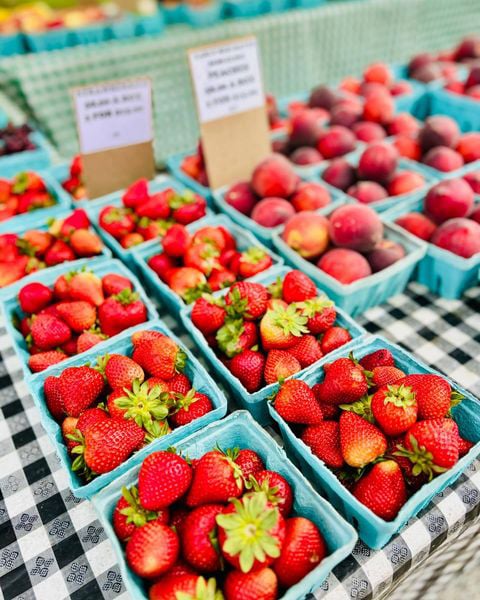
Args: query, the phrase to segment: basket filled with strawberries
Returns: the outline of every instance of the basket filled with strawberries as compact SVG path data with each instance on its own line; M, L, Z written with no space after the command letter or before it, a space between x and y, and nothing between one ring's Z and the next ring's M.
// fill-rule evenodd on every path
M214 370L231 389L237 402L252 413L255 419L263 425L269 422L266 400L278 387L278 382L291 376L318 362L328 360L325 355L363 335L365 331L342 311L317 288L311 279L300 271L278 268L265 275L259 275L251 281L239 282L222 292L200 297L192 306L184 308L180 314L183 323Z
M162 176L150 182L145 179L139 179L123 192L115 192L103 198L99 206L88 208L88 212L105 242L119 258L131 268L135 267L131 250L149 240L163 237L170 227L175 224L187 225L204 217L208 213L205 199L171 178Z
M224 215L214 215L185 226L177 223L170 228L160 242L156 240L148 242L133 250L133 256L139 270L153 292L168 308L176 313L205 293L213 293L229 286L238 281L245 281L276 266L283 264L283 260L262 244L249 232L235 225Z
M123 580L131 597L137 600L163 600L178 598L181 592L195 598L235 600L242 598L261 600L291 600L307 595L321 584L333 568L352 551L357 535L324 498L320 497L272 438L245 411L239 411L178 443L174 452L155 452L95 496L93 502L103 526L115 549Z
M160 320L147 324L139 325L70 360L67 367L60 363L30 380L29 385L35 403L41 414L41 421L55 448L68 475L70 489L79 497L90 497L156 449L166 449L188 434L225 415L227 408L226 398L205 369Z
M145 293L138 279L119 260L111 260L77 270L68 265L63 265L36 275L33 281L22 286L17 293L5 299L2 304L3 316L15 350L20 359L26 377L30 377L72 357L80 354L122 332L138 325L158 318L157 311Z
M49 174L44 172L38 173L31 171L17 172L12 178L0 178L0 230L2 234L18 223L26 226L36 223L40 220L56 215L59 210L70 208L70 201L68 196L65 192Z
M327 364L309 369L304 374L286 381L269 406L271 416L278 424L288 449L301 464L307 476L357 528L361 539L372 548L381 548L411 518L439 492L458 478L468 465L480 453L480 402L447 377L426 366L404 350L380 337L371 337L358 341L349 352L338 349Z
M104 260L111 257L111 251L104 245L102 240L92 227L87 214L83 210L79 209L70 212L56 212L55 217L40 225L32 223L28 225L18 222L7 229L5 233L0 233L0 298L15 294L26 283L35 280L39 271L46 269L52 269L61 264L68 262L72 270L80 267L85 264Z

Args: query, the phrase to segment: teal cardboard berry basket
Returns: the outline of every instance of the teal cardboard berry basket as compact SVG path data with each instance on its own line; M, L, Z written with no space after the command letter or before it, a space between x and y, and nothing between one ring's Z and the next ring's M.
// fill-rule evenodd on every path
M14 33L9 35L3 34L0 35L0 56L4 57L9 56L20 54L24 54L25 50L24 37L22 33Z
M11 178L20 172L28 170L31 171L41 171L47 168L50 164L50 153L47 141L43 135L37 131L33 131L28 135L31 142L35 145L34 149L0 157L0 178Z
M173 314L177 314L188 305L165 283L161 280L148 264L148 260L154 255L162 251L161 243L157 240L152 240L133 250L133 258L142 277L151 293L158 299L167 310ZM241 251L253 246L262 249L270 255L273 261L272 266L261 273L267 273L274 267L282 265L284 260L267 248L256 239L253 234L235 225L224 215L212 215L187 226L188 231L193 234L201 228L208 226L222 226L232 233L237 243L237 249Z
M267 7L263 0L226 0L225 4L227 15L236 18L249 18L258 16L264 13Z
M480 265L480 252L467 259L430 243L426 243L426 252L418 264L414 279L426 286L433 292L447 299L459 299L465 290L477 284L477 276ZM412 200L407 204L391 209L383 214L385 221L393 223L398 217L411 212L423 212L424 197ZM419 239L405 231L405 234L413 240ZM476 196L476 205L480 205L480 196Z
M302 471L314 485L358 531L361 539L370 547L376 549L383 547L389 540L408 520L417 515L419 511L431 501L434 496L456 480L464 470L480 453L480 401L453 381L428 366L398 346L380 337L370 337L359 340L347 350L341 348L331 354L330 362L338 358L348 356L351 351L357 359L377 350L385 348L392 352L397 366L407 374L420 373L437 373L448 380L453 389L462 394L466 398L452 410L452 415L459 428L461 436L475 443L475 446L450 469L422 487L407 500L394 520L386 521L376 515L353 496L334 474L310 449L302 440L297 437L291 427L276 411L273 404L269 404L270 415L278 425L287 450L287 454L299 461ZM323 380L324 370L312 365L303 375L293 377L306 381L310 386Z
M430 114L442 114L453 118L464 132L480 130L480 101L474 99L465 95L456 94L442 88L429 91L430 105Z
M139 464L147 455L156 450L166 449L185 437L210 423L223 417L227 410L227 402L225 397L203 366L162 321L158 320L147 324L142 324L109 340L99 348L95 346L89 351L79 356L74 357L68 366L94 365L99 357L113 353L131 355L133 349L130 337L133 332L141 330L152 330L164 333L176 342L187 355L187 362L184 371L197 391L208 395L213 405L213 410L188 424L178 428L145 446L112 471L98 476L88 483L83 482L71 469L71 460L64 442L59 424L51 417L45 403L43 386L46 376L59 376L66 366L60 363L48 370L48 375L41 373L39 377L27 382L35 404L40 412L41 422L55 449L67 474L69 486L76 497L89 498L101 489L124 474L132 466Z
M136 264L133 258L133 248L127 249L123 248L117 240L99 225L99 215L102 209L110 205L119 207L123 206L122 201L123 189L117 192L114 192L94 201L96 206L87 205L87 212L91 220L105 243L113 252L123 262L132 269L136 269ZM153 194L164 190L170 187L179 193L186 191L186 186L172 178L167 176L161 176L149 182L149 192ZM136 249L141 248L144 244L139 244ZM206 216L209 214L207 209Z
M224 2L220 0L209 0L207 3L197 6L185 3L184 12L186 22L193 27L199 28L208 27L219 23L222 19L224 12Z
M36 373L32 373L28 366L29 354L26 342L19 330L14 326L13 319L15 315L21 319L25 316L20 307L18 300L18 294L13 294L1 301L3 317L14 348L21 362L23 371L26 379L34 379L40 375ZM112 273L126 277L132 282L134 290L139 294L139 298L145 305L147 309L147 320L144 324L146 327L148 322L154 321L159 318L157 311L145 292L136 276L118 260L110 260L97 263L88 264L88 269L101 278L106 275ZM58 277L70 273L73 269L71 263L65 263L55 268L38 272L32 281L39 282L51 288ZM100 351L111 338L95 346ZM65 369L70 363L72 357L65 360L62 365ZM82 354L76 354L75 356L82 356ZM48 369L44 372L49 374ZM129 332L130 328L124 331Z
M284 258L286 263L304 272L312 278L320 289L324 291L336 305L352 316L361 314L369 308L383 303L393 296L402 292L411 278L415 267L425 255L427 247L424 242L408 234L401 228L393 223L382 220L384 224L384 238L399 243L405 248L406 256L387 268L371 275L357 280L350 284L343 284L317 267L314 263L308 261L302 257L285 242L279 233L274 236L273 241L278 253Z
M177 451L194 458L199 458L207 452L219 446L223 449L236 447L252 449L259 454L268 469L280 473L292 487L294 496L293 514L307 518L314 522L325 539L328 554L317 567L283 594L280 600L293 600L305 597L320 586L334 567L350 554L357 539L357 534L324 498L317 494L307 480L288 458L285 453L270 435L264 430L244 411L236 411L225 419L181 440L176 446ZM130 597L136 600L147 600L148 592L142 580L131 571L126 562L124 552L112 526L112 515L123 486L129 487L138 483L139 464L124 474L92 498L92 502L98 514L102 525L115 550L121 573Z
M278 391L279 384L275 383L267 385L253 393L248 392L238 378L234 376L226 366L221 362L200 331L192 322L190 316L192 307L186 307L181 311L180 316L186 330L190 333L199 349L214 371L229 387L237 403L243 408L247 409L262 426L272 422L268 412L267 401L270 396ZM337 306L337 318L335 325L346 328L353 339L344 346L346 348L350 347L355 339L365 336L366 331ZM279 267L264 275L260 274L250 280L268 286L279 278L283 279L290 269L283 267ZM321 365L330 361L332 352L322 357L315 365ZM213 294L218 297L226 294L229 290L225 290ZM322 294L321 286L317 293Z

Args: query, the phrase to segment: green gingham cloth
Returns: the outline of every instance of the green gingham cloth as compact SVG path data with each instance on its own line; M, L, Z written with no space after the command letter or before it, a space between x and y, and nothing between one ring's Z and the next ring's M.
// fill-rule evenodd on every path
M359 71L371 61L403 62L416 51L448 47L468 32L480 30L480 0L365 0L346 2L332 2L311 10L295 10L253 19L226 21L214 27L197 30L182 25L169 27L164 35L123 41L113 41L95 45L0 60L0 88L24 107L66 157L77 150L76 131L69 88L113 79L144 75L151 76L154 88L156 157L159 163L171 154L195 146L198 132L186 55L187 48L223 39L255 33L260 42L265 83L265 87L277 95L286 95L310 88L321 81L333 81L346 74Z

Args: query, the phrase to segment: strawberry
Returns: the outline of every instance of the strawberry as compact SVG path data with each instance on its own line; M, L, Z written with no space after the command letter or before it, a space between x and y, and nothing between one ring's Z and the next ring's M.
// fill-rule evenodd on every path
M57 318L46 314L42 315L37 315L33 320L31 326L31 335L34 343L40 350L49 350L62 345L71 338L71 330L64 322Z
M229 249L236 247L235 246L235 242L228 231L224 228L213 226L206 226L197 230L194 234L192 240L192 244L210 244L222 252L227 249L227 238ZM232 246L232 239L234 244Z
M60 237L67 237L72 234L75 230L84 229L88 229L90 224L89 218L86 213L83 209L75 209L72 213L63 220L60 231Z
M101 253L103 248L103 243L96 233L88 229L77 229L71 234L69 242L72 249L78 257L89 257L97 255Z
M161 280L167 283L169 282L170 273L176 268L178 267L178 263L173 259L166 254L162 253L151 256L147 261L148 266L156 273Z
M81 353L88 350L97 344L105 340L108 337L103 334L94 330L92 331L86 331L80 334L77 340L77 353Z
M211 401L206 395L192 389L184 395L180 394L175 401L175 411L170 415L169 420L173 427L179 427L185 425L206 414L212 410L213 408Z
M22 238L17 240L17 245L23 253L31 255L32 251L37 257L43 257L52 244L54 240L53 236L47 231L31 230L25 232L22 236Z
M265 493L270 503L278 507L280 512L283 517L288 517L291 512L293 504L293 494L291 486L282 475L274 471L264 469L254 474L254 489Z
M374 464L372 469L357 482L353 490L353 494L359 501L370 509L374 513L382 519L389 521L393 520L397 515L400 509L405 503L407 499L405 484L401 469L397 463L391 460Z
M241 319L227 319L225 323L217 332L215 338L219 348L226 356L230 358L238 354L244 350L249 349L256 345L258 340L257 328L255 323Z
M283 380L300 371L302 367L300 363L293 355L286 351L280 350L270 350L268 353L265 365L264 376L265 381L268 385Z
M135 230L135 221L133 216L129 210L121 207L107 206L99 212L99 226L105 231L111 235L117 240L122 238Z
M29 262L29 258L25 256L20 258L14 262L0 262L0 288L5 287L18 280L25 276L27 267Z
M102 375L93 368L86 366L79 367L68 367L60 374L58 384L58 389L61 395L66 414L70 416L78 417L85 410L96 402L104 389L104 381Z
M82 163L82 159L80 155L75 155L70 166L70 175L73 177L80 177L82 174L83 168Z
M147 179L143 178L131 184L128 188L124 193L122 197L122 201L124 205L129 208L135 208L145 202L149 199L148 187L148 183Z
M171 224L167 221L152 221L146 217L142 217L137 223L136 234L139 234L145 241L160 237L162 237L168 230ZM134 235L133 233L128 235Z
M179 555L180 547L178 536L171 528L157 521L152 521L141 527L136 529L129 540L126 547L126 557L129 567L139 576L151 579L156 578L166 573L175 563Z
M417 420L418 407L415 395L412 388L403 384L383 385L373 396L371 402L371 410L376 421L385 434L391 437L394 437L406 432Z
M204 293L210 291L207 282L205 275L197 269L189 267L181 267L172 270L169 274L169 278L168 282L171 289L182 298L185 302L190 303L194 301Z
M45 401L48 409L55 420L59 422L65 417L65 412L61 395L58 388L58 377L50 376L45 378L44 385Z
M22 287L18 294L18 298L20 306L23 312L29 314L36 313L40 311L52 302L53 294L50 288L39 282L33 282Z
M170 257L177 258L182 258L187 251L191 243L192 238L185 226L178 224L173 224L162 239L162 245L164 253Z
M76 256L72 249L64 241L60 240L56 240L50 247L45 254L44 259L46 266L53 266L64 262L69 261L75 260Z
M336 311L333 302L323 296L319 296L299 303L297 306L303 316L307 318L307 328L314 336L325 332L334 325L336 318Z
M138 486L140 502L143 507L148 510L154 510L165 509L181 498L190 487L192 480L192 470L188 463L179 455L166 451L160 451L151 454L142 462L138 477Z
M323 417L320 405L308 384L303 381L295 379L290 379L282 385L274 400L274 406L276 410L283 419L288 422L309 425L317 424L323 421Z
M269 568L264 568L246 573L236 570L229 572L225 580L224 588L225 600L276 600L278 597L278 585L277 578L273 570Z
M249 393L253 393L257 391L262 387L265 358L261 352L246 349L236 355L231 359L229 367L232 374L239 379L242 384Z
M267 496L264 492L249 492L240 499L233 499L220 515L216 517L218 528L218 540L223 556L231 565L245 573L271 565L274 560L280 556L281 549L285 536L285 520L278 508L269 503Z
M131 340L135 349L137 347L145 341L156 340L161 341L165 341L168 339L166 335L158 331L152 330L142 330L134 332L131 336Z
M12 182L12 192L15 194L21 194L26 191L39 192L43 192L47 189L45 183L39 174L29 171L24 171L17 174L14 178Z
M70 274L66 277L69 285L69 297L73 300L80 300L88 302L97 307L101 305L104 301L102 285L101 279L98 276L91 272L85 271L77 271Z
M283 587L287 588L296 584L320 563L327 554L327 547L324 539L317 527L312 521L302 517L293 517L286 520L286 533L280 556L275 561L273 567L279 582Z
M120 239L120 244L123 248L128 249L141 244L146 240L139 232L133 232L125 235Z
M320 396L321 396L322 384L318 383L311 388L314 393L315 397L320 404L324 420L325 419L335 419L339 416L340 412L339 406L322 402Z
M223 504L206 504L192 510L185 520L181 538L182 554L185 560L194 568L201 572L212 573L221 570L221 557L218 549L216 517L224 510Z
M339 327L332 327L323 334L321 341L321 349L324 354L331 352L336 349L347 343L352 340L350 333L345 328Z
M254 451L250 449L241 449L235 448L232 452L232 457L236 464L241 468L244 479L248 479L250 475L254 475L265 469L265 465L259 455Z
M381 366L375 367L372 371L372 379L371 377L372 384L378 388L384 385L389 385L397 383L401 379L405 377L405 373L399 369L395 367L389 366Z
M238 260L238 273L241 278L246 279L252 277L265 270L271 267L273 263L272 259L266 251L257 247L251 247L240 253Z
M145 375L143 369L135 361L128 357L120 354L107 355L97 360L99 372L103 372L108 383L112 389L119 388L131 388L134 381L137 380L140 384L144 381Z
M380 366L395 366L395 360L392 354L389 350L385 349L381 349L369 354L364 356L359 362L362 367L367 371L373 371L374 368Z
M69 356L73 356L77 354L77 339L76 337L72 337L72 338L60 346L60 350L64 352Z
M362 368L349 358L339 358L332 363L325 369L325 377L318 390L319 398L322 403L333 404L346 404L354 402L358 400L368 392L368 385L366 377Z
M352 467L357 468L362 468L384 454L387 448L387 442L383 433L375 426L353 412L342 412L339 420L340 432L340 441L342 454L346 463Z
M288 353L295 357L300 364L302 369L307 367L321 359L323 355L320 345L313 335L303 335L295 344L288 349Z
M219 250L212 245L205 243L198 243L188 247L185 252L183 258L185 266L196 269L208 276L213 272L211 271L221 269L221 265L219 259L220 254Z
M69 289L69 283L65 275L60 275L56 280L53 287L54 295L56 300L61 301L65 301L70 300Z
M306 427L301 436L302 441L311 449L313 454L316 456L328 466L332 468L341 468L344 464L343 456L341 451L340 440L340 435L339 424L334 421L324 421L324 422Z
M217 450L205 453L197 462L193 473L193 479L185 501L187 506L192 507L207 503L222 503L226 502L231 498L238 498L242 493L244 488L244 484L240 467L229 457Z
M282 292L282 296L283 300L290 304L293 302L302 302L317 297L317 290L314 282L309 277L299 270L293 270L287 273L283 281Z
M193 323L204 335L208 335L214 333L219 330L225 322L226 312L220 300L205 294L196 300L192 308L191 315L191 319Z
M122 495L119 499L115 507L112 517L112 522L115 533L120 541L126 542L137 528L141 527L150 521L158 520L166 525L168 524L168 510L159 513L145 510L140 504L138 496L138 490L134 485L129 489L123 486L122 491Z
M206 202L204 198L186 189L182 194L175 194L169 198L169 205L172 210L172 216L175 221L184 225L186 225L203 217L206 213Z
M435 419L445 417L449 411L453 400L453 406L461 397L458 393L453 393L450 384L443 377L433 374L411 374L397 381L398 384L410 387L415 395L416 400L418 404L418 416L420 420L425 419Z
M50 350L52 351L40 352L31 356L28 361L28 365L31 371L35 373L40 372L48 368L53 365L58 363L64 360L69 357L65 353L57 350Z
M186 395L192 387L191 381L189 379L184 373L176 373L168 382L168 388L170 392Z
M193 572L174 574L175 567L168 571L167 575L156 582L149 590L149 600L178 600L182 598L185 600L199 599L204 600L223 600L223 594L219 591L217 591L215 578L210 578L207 582L204 578Z
M218 291L224 288L229 287L237 280L236 275L232 271L225 269L220 269L216 268L218 269L213 269L208 279L208 285L213 292Z
M31 328L31 324L32 318L30 317L23 317L19 322L17 327L18 329L21 333L24 338L25 338L30 334Z
M65 323L76 333L80 333L91 328L95 324L97 312L95 307L88 302L84 301L71 301L73 302L59 303L56 307L58 312Z
M268 298L268 293L265 287L259 283L247 282L237 282L229 290L225 297L226 304L235 314L249 320L257 320L265 314L267 308Z
M147 321L148 317L146 306L139 298L139 294L128 289L124 289L119 293L108 298L98 307L98 319L102 332L110 336L116 335L126 329Z
M182 351L174 340L165 336L160 340L146 340L135 346L132 356L133 360L139 364L143 369L155 377L159 377L167 381L172 378L175 374L184 370L188 356Z
M63 419L61 426L62 435L63 439L68 451L70 452L77 446L79 446L79 442L72 439L78 435L77 426L78 419L73 417L67 417Z
M133 292L133 285L131 281L126 277L115 273L110 273L103 276L102 279L102 287L105 298L106 297L119 294L121 292L126 289Z
M461 457L467 454L474 445L474 443L460 437L458 442L459 446L459 457Z
M140 218L145 217L155 220L159 219L164 220L170 216L170 208L164 193L160 192L149 197L148 199L137 206L135 212Z
M303 334L308 333L308 329L306 328L307 318L302 316L294 303L285 308L278 306L267 310L260 323L260 333L264 350L275 349L287 349L295 345Z
M100 408L94 407L86 410L82 413L78 419L77 424L77 428L84 436L89 427L90 427L101 421L108 420L109 418L106 412Z

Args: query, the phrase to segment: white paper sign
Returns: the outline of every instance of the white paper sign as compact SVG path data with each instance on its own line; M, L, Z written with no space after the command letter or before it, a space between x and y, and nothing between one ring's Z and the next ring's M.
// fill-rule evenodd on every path
M74 102L76 111L81 153L88 154L115 148L147 142L153 139L152 114L152 100L151 83L148 78L134 80L103 83L73 90Z
M257 41L254 37L246 39L230 41L207 48L193 50L189 52L190 65L197 99L200 122L204 123L243 112L263 106L265 102L260 68Z

